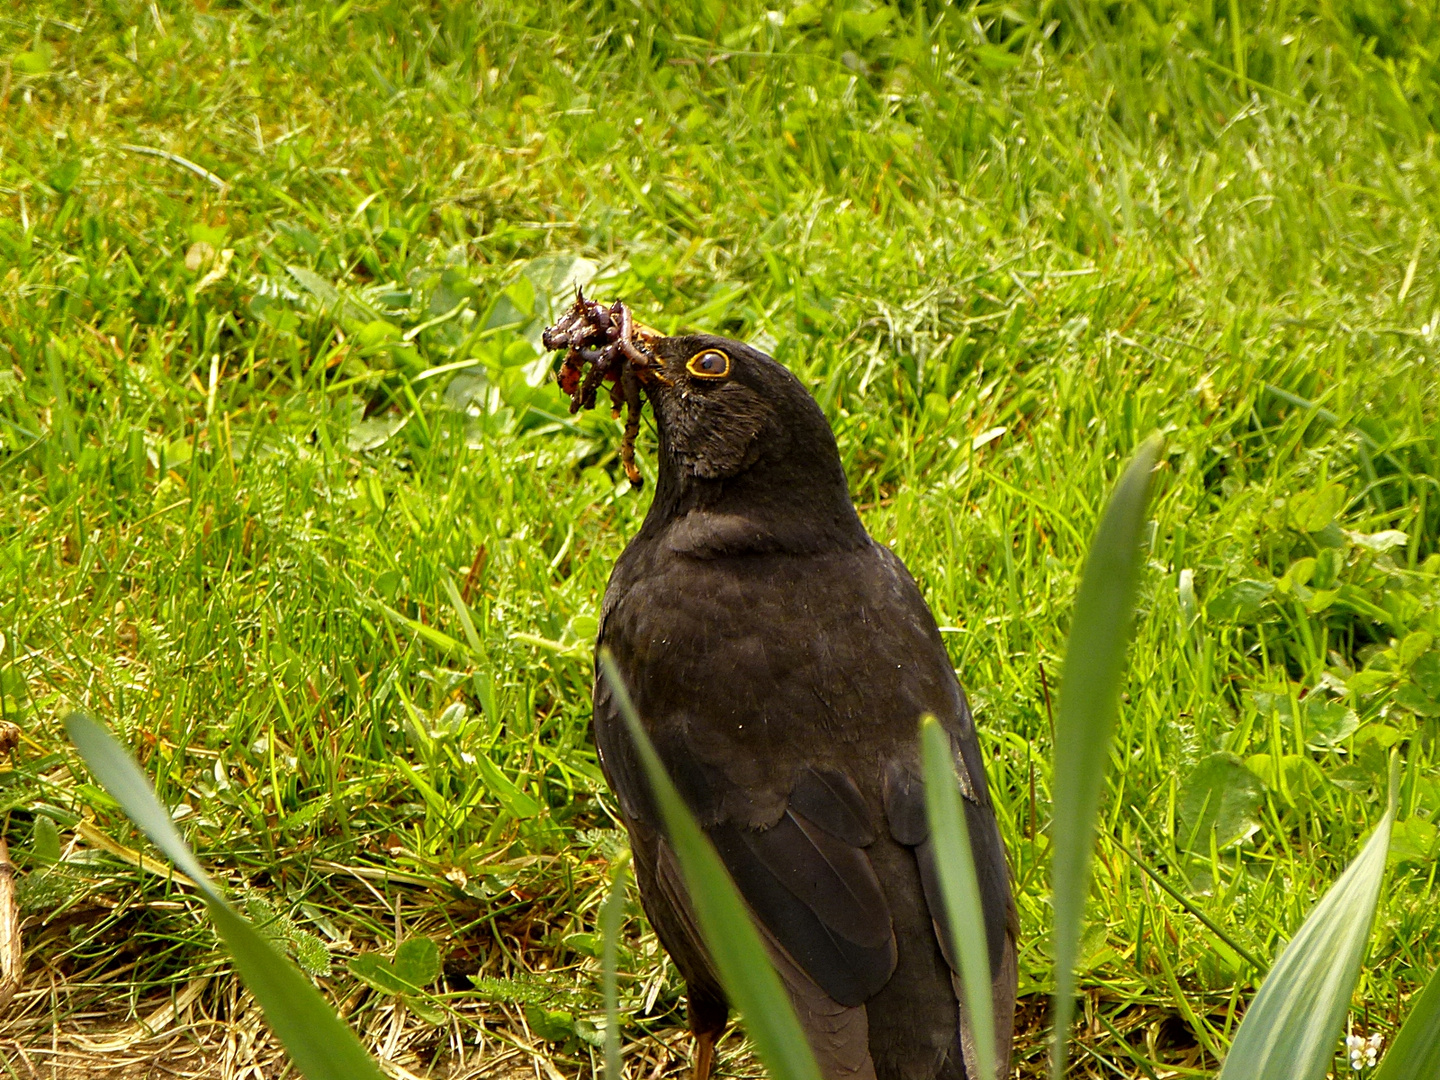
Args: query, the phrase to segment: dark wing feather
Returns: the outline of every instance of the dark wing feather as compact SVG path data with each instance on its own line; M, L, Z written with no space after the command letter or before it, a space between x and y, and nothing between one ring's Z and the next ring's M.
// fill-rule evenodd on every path
M913 847L918 862L923 890L943 955L952 970L958 970L941 891L920 778L899 761L892 761L887 769L885 791L887 822L896 841ZM1003 844L991 808L963 797L962 802L970 839L982 909L985 914L988 961L992 974L1000 969L1007 938L1007 923L1012 905Z
M792 809L773 829L746 834L747 840L767 867L831 929L849 941L869 947L885 945L892 937L888 908L877 877L864 851L829 834Z
M1000 966L992 970L992 1008L997 1056L997 1078L1009 1077L1013 1038L1014 1017L1018 976L1015 936L1018 929L1012 905ZM953 974L952 981L955 993L961 1003L960 1042L967 1065L967 1076L973 1080L983 1080L978 1073L973 1024L958 974Z
M1012 1043L1017 975L1016 937L1018 933L1017 916L1012 900L1003 845L984 785L983 773L972 769L967 759L979 757L973 738L956 740L956 757L957 775L986 926L987 948L999 1078L1008 1075ZM887 766L884 789L887 822L894 839L914 849L926 905L942 955L952 972L953 989L960 1004L959 1047L968 1080L982 1080L977 1071L974 1035L940 886L933 841L930 836L922 780L897 760ZM968 780L980 776L979 792ZM968 746L974 750L973 755L963 753Z
M662 820L638 754L615 705L611 691L604 678L597 676L593 691L593 732L602 768L611 787L619 799L623 814L628 820L641 822L658 829ZM718 820L717 799L713 792L710 773L692 751L682 733L673 726L650 730L650 736L671 780L702 826Z
M779 825L766 830L749 830L725 824L707 831L745 899L774 938L821 988L842 1005L860 1005L884 985L895 968L896 954L887 908L864 851L837 845L826 854L815 847L812 833L805 832L788 813ZM790 873L795 865L806 868L800 874ZM831 895L822 895L828 887L837 890ZM837 862L845 868L836 872Z
M862 797L849 777L835 770L808 766L802 769L790 794L789 804L794 811L838 839L856 847L865 847L874 842L875 832Z

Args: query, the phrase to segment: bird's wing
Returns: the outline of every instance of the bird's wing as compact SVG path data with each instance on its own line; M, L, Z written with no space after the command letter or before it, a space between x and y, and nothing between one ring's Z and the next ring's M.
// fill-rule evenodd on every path
M778 802L779 813L768 827L751 828L741 815L725 812L736 805L735 790L728 788L723 799L713 790L725 781L690 744L682 725L654 730L656 747L669 774L715 846L725 866L761 924L803 973L841 1006L859 1006L886 983L896 964L896 949L888 905L865 849L875 838L875 830L861 794L849 777L837 770L800 766L788 793L755 791L758 800ZM661 819L627 730L616 716L613 699L602 678L595 685L595 735L603 767L627 820L660 831Z
M987 949L999 1076L1008 1076L1016 994L1018 915L1013 902L1003 844L984 784L983 773L971 772L967 765L967 742L978 758L974 737L958 740L952 730L951 741L986 928ZM940 887L933 839L930 834L921 780L900 762L891 761L885 775L885 805L891 837L914 850L926 903L941 951L952 972L952 982L960 1007L960 1039L969 1080L980 1080L976 1063L973 1027ZM979 789L970 778L979 776Z
M787 990L802 1028L807 1034L823 1077L850 1080L875 1080L874 1064L870 1056L868 1024L864 1006L842 1006L812 980L781 945L763 921L757 925L780 977ZM708 981L716 978L702 949L697 956L695 946L701 939L697 921L689 904L678 863L666 839L659 839L655 863L656 899L666 908L663 917L684 927L683 934L686 939L672 955L682 964L689 960L688 967L697 967L704 973L699 980L702 992L712 993ZM696 987L687 975L693 996Z
M986 932L989 967L992 973L1000 970L1012 903L1003 844L988 798L983 804L968 779L971 775L958 748L955 757L962 795L962 806L970 839L982 909L986 917ZM952 969L958 969L941 895L933 842L929 830L922 779L901 760L890 761L885 773L885 809L890 832L894 840L915 850L925 897L943 955Z
M883 987L896 966L896 946L889 909L865 848L874 838L860 794L844 773L802 766L781 818L770 828L754 830L726 821L707 830L735 882L764 925L804 972L842 1006L861 1005Z

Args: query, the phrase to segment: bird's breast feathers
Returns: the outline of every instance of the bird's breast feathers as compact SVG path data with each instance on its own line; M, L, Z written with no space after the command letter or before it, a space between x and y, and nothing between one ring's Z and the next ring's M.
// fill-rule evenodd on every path
M919 717L934 713L961 738L969 734L968 710L931 615L913 582L890 552L871 544L859 550L808 556L773 555L730 558L684 558L667 551L629 575L619 566L606 599L600 644L613 650L624 670L643 674L633 691L642 716L652 729L683 728L699 757L729 764L775 756L823 761L832 754L853 764L857 744L880 751L899 742L913 747Z

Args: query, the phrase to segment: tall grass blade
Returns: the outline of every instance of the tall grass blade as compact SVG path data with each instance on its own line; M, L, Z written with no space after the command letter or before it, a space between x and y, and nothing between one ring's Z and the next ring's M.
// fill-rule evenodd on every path
M933 716L927 716L921 723L922 752L927 810L939 878L955 953L960 963L965 999L974 1036L979 1076L987 1078L996 1076L996 1053L986 928L967 825L962 808L949 737Z
M1074 972L1087 893L1094 827L1108 762L1141 562L1141 533L1145 520L1152 473L1162 445L1158 435L1144 442L1117 485L1092 542L1076 604L1063 671L1055 735L1054 798L1052 831L1056 974L1051 1075L1056 1080L1064 1076L1068 1035L1073 1012Z
M680 863L690 901L728 999L739 1010L757 1054L774 1080L821 1080L818 1067L789 1000L749 913L709 839L703 833L676 790L645 731L611 655L601 651L600 666L639 753L666 825L666 833Z
M618 999L618 944L624 909L629 866L622 860L613 872L611 890L602 910L602 932L603 936L602 971L606 1024L604 1038L605 1080L623 1080Z
M1440 968L1436 968L1373 1076L1373 1080L1411 1080L1418 1077L1440 1077Z
M1362 963L1383 878L1398 792L1398 758L1391 757L1390 806L1362 851L1311 912L1271 970L1246 1013L1225 1060L1219 1080L1320 1080L1333 1065L1336 1045ZM1398 1072L1407 1078L1434 1074Z
M231 908L195 858L157 798L146 776L120 743L92 719L76 711L65 720L67 731L94 776L131 818L182 872L197 882L211 916L242 977L264 1011L264 1015L306 1080L381 1080L382 1073L355 1036L308 980L258 933L250 923Z

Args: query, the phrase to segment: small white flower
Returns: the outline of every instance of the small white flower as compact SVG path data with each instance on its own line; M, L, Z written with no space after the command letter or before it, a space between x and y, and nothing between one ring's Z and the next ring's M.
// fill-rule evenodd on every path
M1367 1068L1373 1068L1377 1063L1379 1052L1383 1043L1383 1036L1377 1032L1368 1037L1352 1034L1346 1037L1346 1047L1349 1054L1351 1068L1358 1071Z

